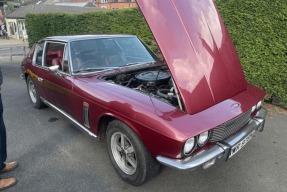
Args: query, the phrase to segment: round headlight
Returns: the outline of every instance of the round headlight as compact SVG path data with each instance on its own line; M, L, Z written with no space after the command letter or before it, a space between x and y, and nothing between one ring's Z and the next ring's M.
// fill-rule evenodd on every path
M195 147L195 138L193 137L189 139L185 142L185 143L183 151L185 155L190 154Z
M259 101L256 106L256 109L259 109L262 105L262 101Z
M206 143L208 140L209 136L209 132L207 131L203 133L201 133L198 137L198 144L199 146L203 146L205 143L206 145Z

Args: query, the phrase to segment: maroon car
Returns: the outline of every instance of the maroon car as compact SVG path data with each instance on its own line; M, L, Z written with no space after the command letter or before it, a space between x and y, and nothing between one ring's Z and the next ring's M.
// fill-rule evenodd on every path
M159 59L150 49L135 36L131 35L89 35L48 37L36 43L22 63L23 76L27 83L28 93L34 107L41 108L46 105L57 110L92 136L106 141L108 154L115 169L122 179L133 185L140 185L148 179L156 175L161 164L184 170L191 170L201 167L205 169L215 164L216 160L220 159L226 161L235 155L252 137L255 131L263 131L266 111L262 106L264 92L246 82L239 60L231 40L212 0L188 0L184 1L162 0L137 0L138 4L152 31L164 57L164 61Z

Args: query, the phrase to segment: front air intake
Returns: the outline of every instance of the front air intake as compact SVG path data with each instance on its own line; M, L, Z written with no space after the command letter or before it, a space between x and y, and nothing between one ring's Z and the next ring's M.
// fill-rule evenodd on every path
M246 124L249 122L251 113L251 108L250 110L228 121L222 124L215 128L211 131L210 140L208 141L212 142L215 142L223 140L236 132Z

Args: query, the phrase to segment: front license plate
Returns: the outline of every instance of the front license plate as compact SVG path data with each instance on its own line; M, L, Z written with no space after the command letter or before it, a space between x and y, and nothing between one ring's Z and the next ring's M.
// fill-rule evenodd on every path
M229 157L230 158L234 155L249 142L253 136L255 131L252 132L246 137L237 144L231 148L230 154Z

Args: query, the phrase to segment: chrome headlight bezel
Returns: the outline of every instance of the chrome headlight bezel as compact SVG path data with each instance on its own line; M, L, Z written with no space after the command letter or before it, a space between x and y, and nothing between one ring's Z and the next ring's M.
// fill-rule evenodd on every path
M182 151L185 156L188 155L189 155L193 152L196 147L196 142L197 144L196 137L193 137L189 138L189 139L185 141L183 148L183 149Z
M210 136L210 132L209 131L205 131L207 132L204 132L199 135L198 136L197 143L199 147L201 147L205 145L208 141ZM202 139L200 138L205 137L203 141L201 141Z

